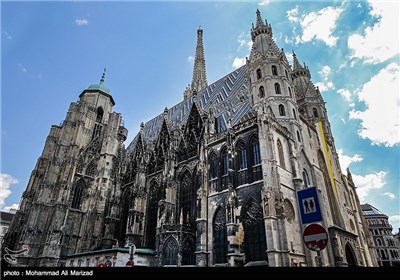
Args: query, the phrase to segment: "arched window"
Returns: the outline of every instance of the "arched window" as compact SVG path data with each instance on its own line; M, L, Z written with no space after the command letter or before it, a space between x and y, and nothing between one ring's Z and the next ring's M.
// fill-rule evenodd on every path
M261 69L257 69L256 72L257 76L257 80L261 79L262 78L262 74Z
M78 173L82 174L83 172L84 165L84 161L82 157L80 157L78 161L78 163L76 169L76 173Z
M261 206L254 199L250 199L246 204L242 213L244 229L244 246L245 256L246 262L255 261L261 261L266 260L265 250L266 252L266 246L265 229Z
M237 176L238 184L239 186L244 184L247 183L247 169L248 165L247 154L246 148L244 143L242 141L237 145L236 149L237 157L237 170L238 168Z
M290 87L288 87L289 96L292 97L292 92Z
M260 154L260 149L259 142L257 137L253 137L251 140L252 158L253 162L251 163L253 164L252 169L252 180L255 181L262 179L261 159Z
M217 191L217 186L218 182L217 177L218 179L218 173L219 161L217 156L213 151L209 156L209 164L210 168L209 172L210 178L210 186L213 191Z
M85 180L81 179L76 182L73 198L72 201L71 208L75 209L79 209L81 205L82 197L83 192L86 186Z
M293 109L293 113L294 119L298 120L297 119L297 117L295 109Z
M280 117L281 116L285 116L286 114L285 115L285 110L284 105L280 104L278 107Z
M281 94L280 85L277 83L274 84L275 92L277 94Z
M248 168L247 167L247 154L245 144L242 142L240 142L237 146L237 158L238 166L239 170Z
M157 183L153 181L150 186L150 190L148 202L147 219L146 231L147 241L147 247L153 249L157 248L156 247L155 240L156 242L156 231L158 216L157 218L158 210L158 204L161 199L164 198L165 194L162 187L160 187Z
M220 206L216 211L214 216L213 227L213 250L214 264L225 263L227 262L227 243L226 220L226 213L224 208Z
M274 64L271 68L272 70L272 74L274 75L278 75L277 68Z
M288 80L289 78L288 77L288 73L286 69L285 71L285 75Z
M171 237L165 242L163 252L163 259L164 265L177 265L178 247L178 245L176 241L173 237Z
M96 122L99 123L103 122L102 121L104 112L102 108L100 107L98 107L97 110Z
M190 224L194 222L195 216L195 204L196 200L195 193L195 188L191 178L190 174L187 170L182 177L181 183L180 194L180 208L182 212L182 215L184 224Z
M307 171L305 170L304 169L302 174L303 176L303 183L305 188L306 188L308 187L310 183Z
M318 112L316 108L315 107L311 110L313 111L313 115L314 117L318 117Z
M221 191L227 188L228 182L228 174L229 162L227 149L226 147L222 150L221 155L221 171L222 179L220 186L219 184L219 190L217 191Z
M277 143L278 154L279 160L279 164L281 168L286 169L285 164L284 154L282 144L280 140L278 138Z
M382 242L380 238L378 238L376 239L377 243L378 246L382 246Z
M261 86L259 88L259 97L262 98L266 95L265 94L264 88L265 87Z

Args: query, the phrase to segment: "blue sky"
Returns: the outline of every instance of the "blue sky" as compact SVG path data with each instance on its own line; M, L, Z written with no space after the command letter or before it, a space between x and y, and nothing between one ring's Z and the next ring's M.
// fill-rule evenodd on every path
M399 3L395 1L376 2L358 1L267 1L175 2L169 1L148 2L129 1L119 2L67 1L21 2L1 1L1 179L0 209L7 209L20 203L22 193L26 187L31 173L42 150L51 125L60 123L65 117L70 103L77 100L80 93L91 84L98 83L105 66L107 68L105 84L109 87L116 103L114 110L121 113L129 132L126 147L137 132L141 122L145 122L182 100L185 87L191 82L196 43L196 29L202 25L208 83L212 83L242 65L251 50L250 27L255 21L256 8L260 10L263 18L271 24L276 42L287 54L290 62L292 49L296 52L298 59L309 67L314 84L318 86L325 100L342 169L350 168L361 200L371 204L389 216L395 233L400 226L399 185L399 145L400 141L399 120L399 79L400 65L399 42Z

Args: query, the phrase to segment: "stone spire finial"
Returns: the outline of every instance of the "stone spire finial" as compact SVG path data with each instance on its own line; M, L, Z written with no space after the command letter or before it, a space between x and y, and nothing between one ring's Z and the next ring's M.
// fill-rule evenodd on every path
M106 68L105 67L102 75L102 76L100 80L100 83L104 83L105 79Z

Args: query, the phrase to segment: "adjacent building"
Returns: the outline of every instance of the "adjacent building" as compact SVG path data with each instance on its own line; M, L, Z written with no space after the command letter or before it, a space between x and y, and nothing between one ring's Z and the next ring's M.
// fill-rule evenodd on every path
M0 243L4 242L3 241L3 239L8 230L12 220L15 215L16 211L13 210L8 212L4 211L1 211L0 214Z
M373 206L369 204L361 204L363 214L368 224L369 230L373 240L373 246L375 250L379 266L400 266L400 252L398 244L398 240L396 240L396 236L392 234L392 227L388 220L388 216L379 211L378 209Z
M138 133L126 147L127 130L124 126L121 114L113 111L115 103L110 90L105 85L105 78L83 90L78 101L71 103L64 121L59 125L52 126L43 151L32 173L19 210L6 237L7 246L16 250L26 244L29 248L29 253L18 258L18 266L60 266L89 252L121 248L130 243L143 250L154 250L154 266L294 266L376 266L376 261L369 243L359 201L350 173L342 174L324 100L318 88L313 84L308 66L301 64L293 51L293 65L288 62L285 52L274 41L271 26L257 9L255 24L251 27L252 48L245 65L229 73L211 84L207 82L202 28L197 29L197 44L192 82L184 92L182 101L142 124ZM297 202L297 191L316 187L315 201L319 201L321 219L313 221L326 229L327 247L320 252L321 263L316 261L318 253L307 248L303 241L303 231L307 225L300 218L302 204Z

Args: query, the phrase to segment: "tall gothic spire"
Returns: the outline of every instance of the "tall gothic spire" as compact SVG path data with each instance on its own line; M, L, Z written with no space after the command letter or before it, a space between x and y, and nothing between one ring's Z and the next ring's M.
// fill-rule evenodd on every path
M295 70L303 68L299 62L299 61L294 51L295 50L292 50L293 62L293 70Z
M206 74L205 60L204 56L203 39L202 37L203 33L201 26L200 25L197 31L197 38L196 55L194 64L193 79L192 77L191 89L192 93L195 92L197 93L208 86Z

